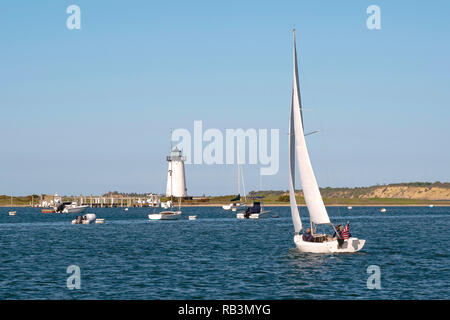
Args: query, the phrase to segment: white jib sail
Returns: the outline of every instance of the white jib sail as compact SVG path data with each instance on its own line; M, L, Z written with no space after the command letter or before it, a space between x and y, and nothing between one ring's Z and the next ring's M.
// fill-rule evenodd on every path
M330 221L320 193L310 160L304 135L301 108L301 102L298 78L298 73L296 49L295 36L295 29L293 33L294 41L294 59L293 90L292 94L290 142L289 146L290 150L290 194L292 215L295 229L297 229L300 219L298 213L298 209L295 202L295 196L293 196L295 171L295 156L292 149L294 143L291 139L295 139L295 147L297 156L304 198L308 209L311 221L316 224L325 224L330 223ZM292 123L294 131L292 135ZM292 209L294 204L295 210Z

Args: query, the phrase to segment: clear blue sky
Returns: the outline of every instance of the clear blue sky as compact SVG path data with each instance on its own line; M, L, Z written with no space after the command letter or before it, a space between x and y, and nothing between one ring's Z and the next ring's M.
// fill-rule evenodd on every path
M321 134L308 137L313 166L321 186L357 186L406 181L450 181L450 123L450 1L444 1L147 1L4 1L0 5L0 135L2 139L0 159L0 194L60 193L65 194L97 194L113 190L128 192L164 192L170 128L193 128L193 120L203 120L204 128L280 128L280 172L276 175L262 178L262 189L288 189L287 156L287 130L292 79L292 55L291 28L296 27L302 93L306 131L321 130ZM234 166L188 165L186 169L188 191L190 195L232 193L236 191ZM375 3L381 7L381 30L371 31L366 28L366 7ZM81 6L81 30L67 30L66 25L66 8L72 4ZM244 170L248 190L258 188L258 166L246 165Z

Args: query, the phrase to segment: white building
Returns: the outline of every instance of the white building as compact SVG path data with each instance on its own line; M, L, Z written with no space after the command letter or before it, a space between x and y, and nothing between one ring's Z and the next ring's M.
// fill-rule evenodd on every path
M187 193L185 178L185 173L184 164L185 158L182 153L178 148L175 148L167 158L168 164L168 172L167 181L166 196L169 197L171 196L176 197L186 197Z

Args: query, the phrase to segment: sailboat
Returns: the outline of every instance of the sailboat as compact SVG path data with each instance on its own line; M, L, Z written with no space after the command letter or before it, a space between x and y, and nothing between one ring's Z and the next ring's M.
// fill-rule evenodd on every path
M237 146L237 177L238 195L229 201L231 201L232 202L228 205L224 205L221 207L225 210L231 210L235 213L239 207L241 209L246 207L246 201L247 201L245 189L244 176L243 176L241 167L239 163L239 143ZM241 195L240 197L241 191L241 181L242 183L243 190L244 196L244 203L241 203Z
M291 213L295 231L294 236L294 242L296 246L301 252L318 253L326 253L357 252L363 248L365 241L351 236L345 239L340 236L332 237L328 235L316 233L318 225L330 225L338 235L336 230L329 217L322 198L320 192L310 160L306 144L303 126L302 107L299 87L297 58L295 36L295 28L293 31L293 86L291 102L289 130L289 188ZM297 155L303 193L310 217L311 233L310 241L305 241L300 233L302 229L302 224L298 208L295 197L295 155Z

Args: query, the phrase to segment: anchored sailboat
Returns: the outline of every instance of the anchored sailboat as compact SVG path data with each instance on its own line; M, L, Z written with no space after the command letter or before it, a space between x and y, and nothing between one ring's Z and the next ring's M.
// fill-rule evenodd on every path
M331 222L321 196L308 153L303 126L302 107L299 87L297 59L295 37L295 30L293 30L293 87L291 103L289 130L289 189L291 213L295 231L294 241L298 249L303 252L320 253L349 252L355 252L361 250L366 241L352 237L345 239L335 230L336 236L334 238L325 234L317 234L316 231L318 225L330 225L334 230L334 226ZM311 223L311 237L306 241L299 233L302 229L302 225L295 197L295 154L297 154L300 175L303 192Z
M238 142L237 149L237 177L238 195L229 201L231 201L232 202L228 205L224 205L221 207L225 210L231 210L234 212L236 212L238 208L241 209L246 207L247 205L246 204L247 200L245 188L244 177L242 171L243 171L239 162L240 157L239 150L239 144ZM241 183L242 183L244 198L244 203L241 203Z

